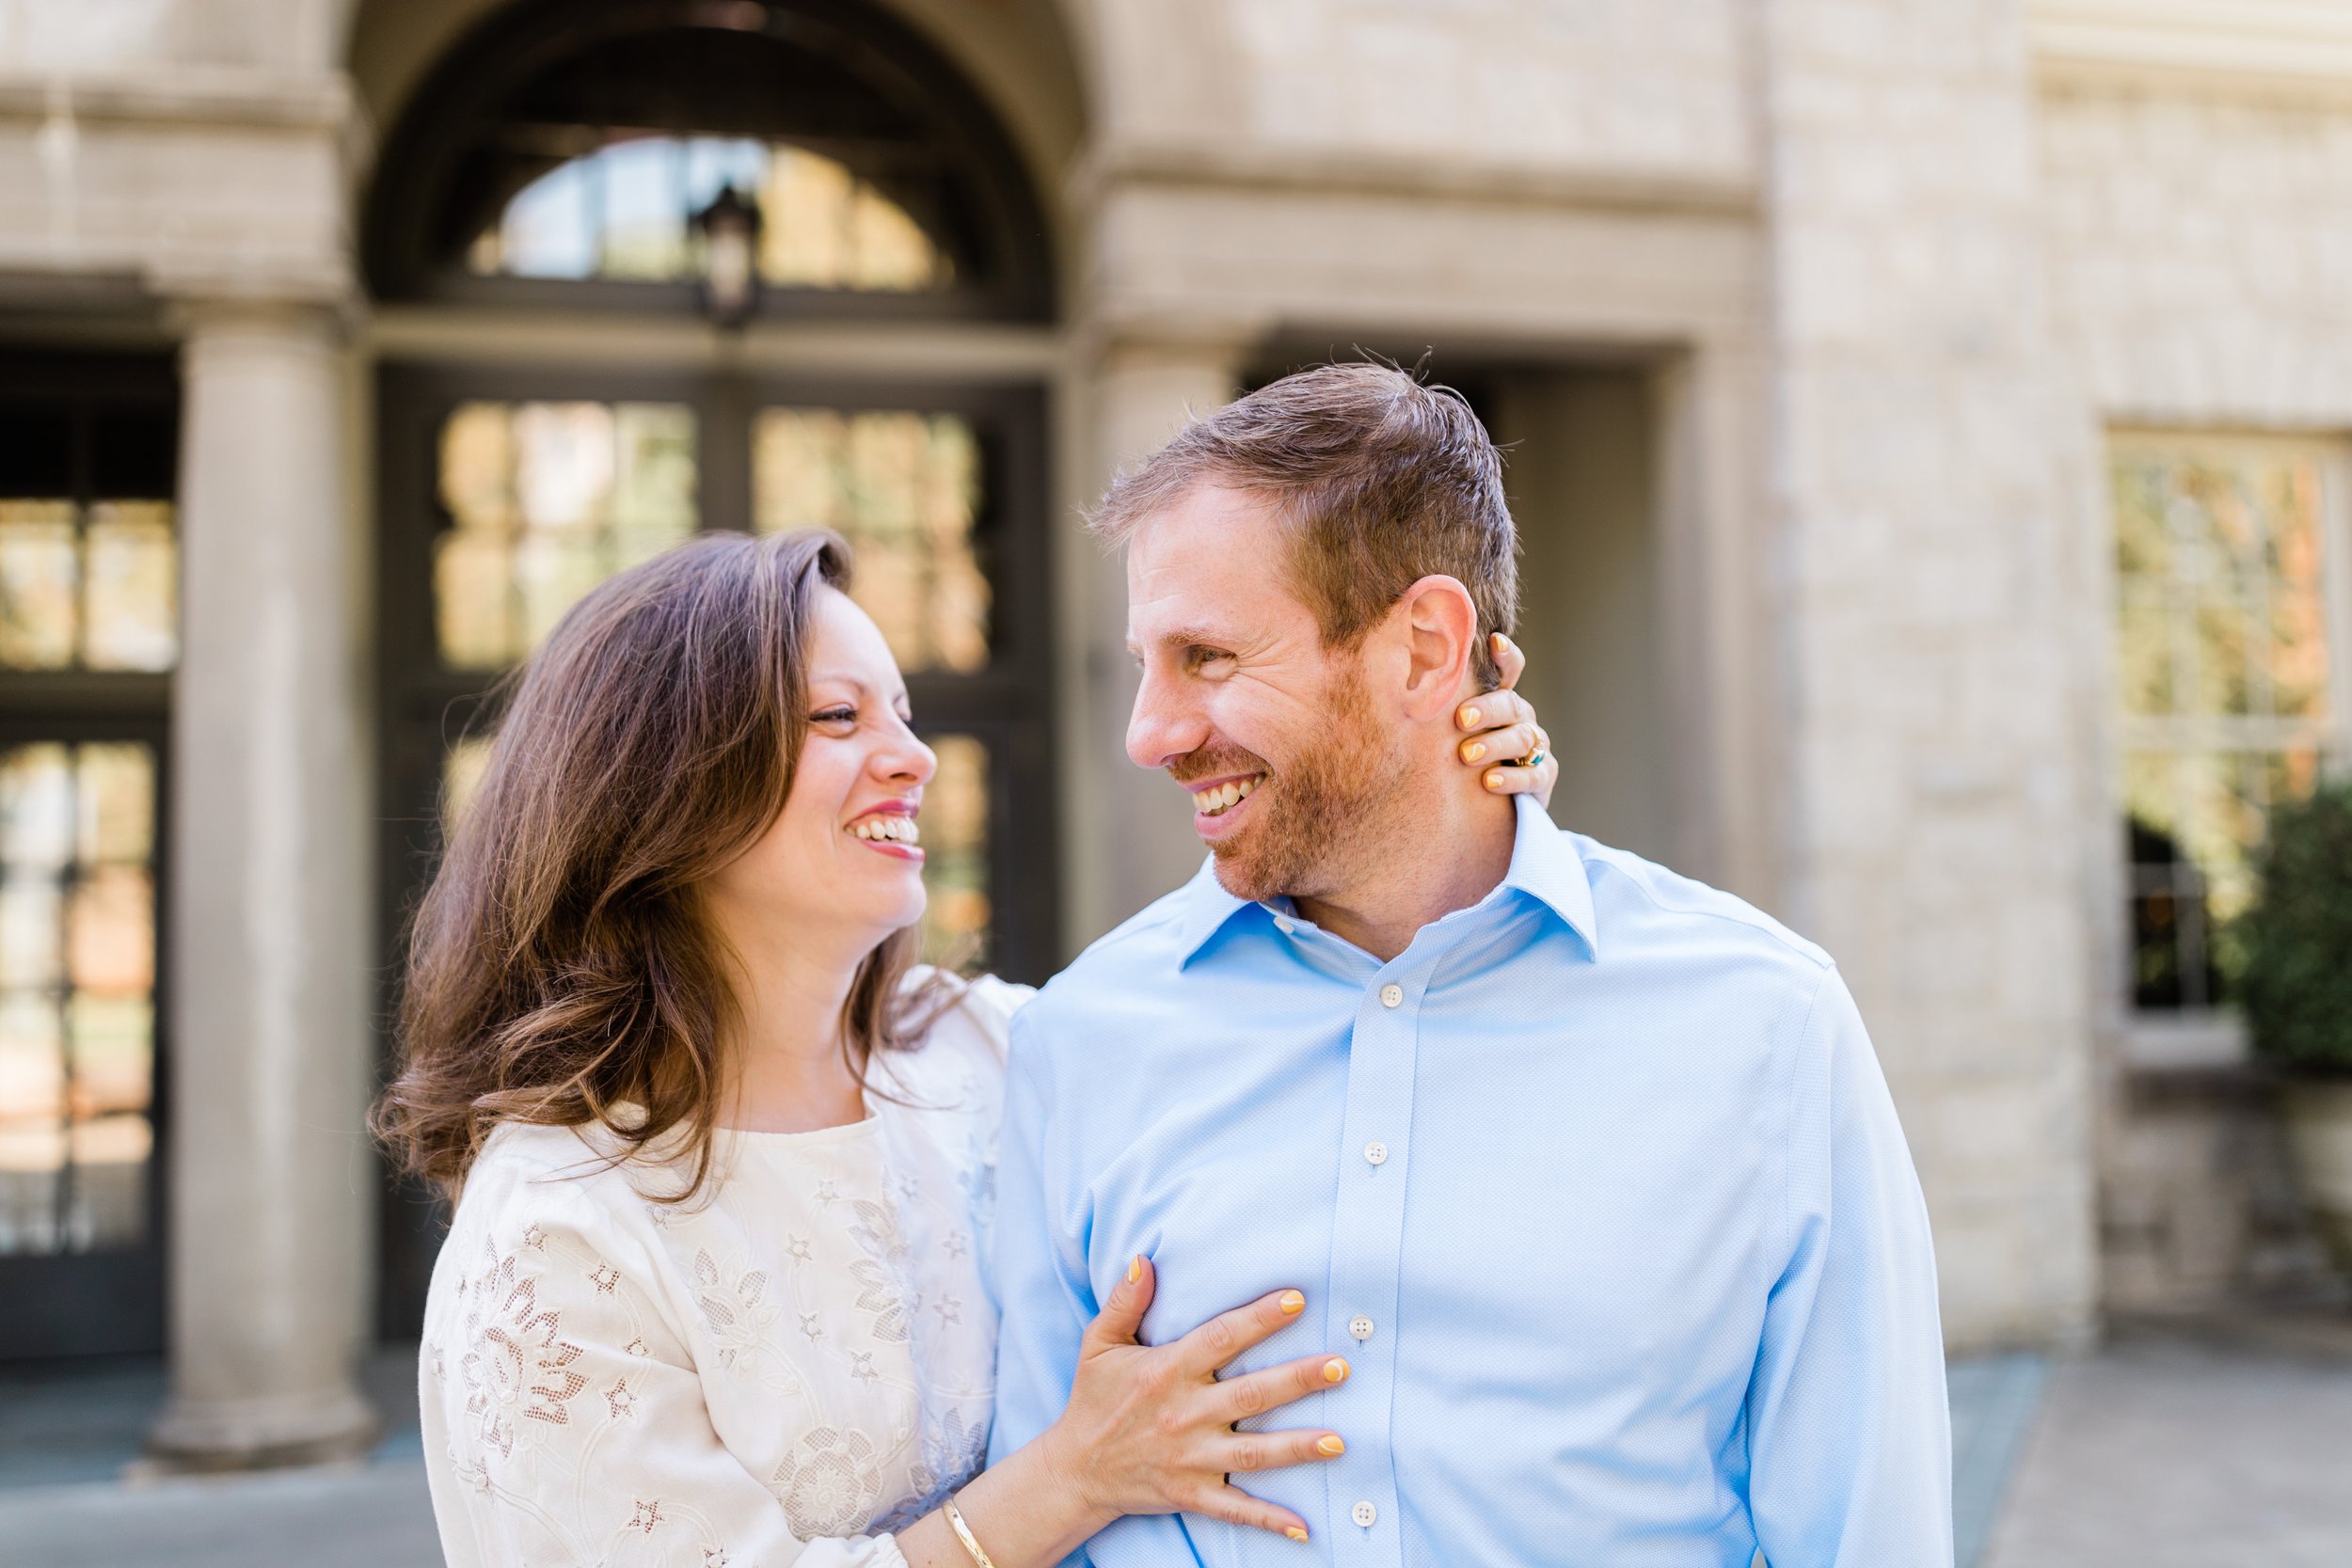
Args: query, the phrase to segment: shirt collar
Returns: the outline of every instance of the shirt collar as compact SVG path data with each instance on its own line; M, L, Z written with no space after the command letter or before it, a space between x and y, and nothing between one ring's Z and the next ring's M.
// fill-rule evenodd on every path
M1597 924L1590 884L1575 845L1529 797L1515 797L1517 816L1513 855L1502 886L1514 889L1550 911L1581 938L1588 953L1597 957ZM1180 928L1180 967L1189 964L1206 943L1242 911L1255 909L1271 915L1266 906L1232 895L1217 880L1213 855L1206 859L1184 891Z
M1560 830L1531 796L1516 796L1517 824L1513 856L1502 885L1513 888L1546 907L1581 937L1589 955L1598 957L1597 919L1590 883L1581 855L1571 836Z
M1184 890L1181 923L1179 968L1189 964L1210 939L1243 910L1263 907L1238 897L1226 891L1216 876L1214 854L1209 855Z

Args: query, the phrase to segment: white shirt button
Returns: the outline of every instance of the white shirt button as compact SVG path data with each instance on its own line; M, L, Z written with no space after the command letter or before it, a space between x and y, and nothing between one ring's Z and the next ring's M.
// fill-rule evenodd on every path
M1295 928L1293 923L1284 917L1275 917L1274 924L1278 931L1285 935L1293 934Z
M1375 1333L1375 1323L1368 1316L1359 1315L1351 1319L1347 1328L1352 1337L1360 1341L1369 1340Z
M1391 983L1383 987L1380 992L1380 999L1384 1006L1394 1008L1401 1005L1404 995L1402 988L1397 984Z
M1370 1500L1359 1500L1354 1504L1351 1513L1351 1517L1358 1526L1369 1528L1377 1521L1377 1509Z
M1368 1164L1376 1166L1383 1164L1389 1157L1389 1150L1385 1143L1376 1140L1367 1144L1363 1150L1363 1157Z

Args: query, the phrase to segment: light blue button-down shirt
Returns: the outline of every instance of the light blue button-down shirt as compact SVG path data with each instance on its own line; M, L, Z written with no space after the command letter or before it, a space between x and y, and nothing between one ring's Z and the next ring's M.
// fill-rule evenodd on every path
M1189 1515L1120 1520L1086 1548L1096 1565L1549 1564L1623 1568L1747 1568L1759 1547L1773 1568L1939 1568L1951 1562L1948 1420L1928 1218L1892 1102L1849 991L1825 954L1736 899L1557 828L1522 797L1510 873L1487 897L1427 926L1388 964L1277 905L1239 901L1202 873L1092 947L1015 1018L995 1243L1002 1321L996 1457L1041 1433L1065 1403L1082 1329L1136 1252L1160 1270L1145 1339L1158 1343L1266 1291L1303 1288L1310 1309L1237 1365L1245 1370L1330 1350L1352 1362L1347 1382L1247 1426L1329 1426L1349 1444L1340 1460L1236 1479L1309 1521L1315 1547Z

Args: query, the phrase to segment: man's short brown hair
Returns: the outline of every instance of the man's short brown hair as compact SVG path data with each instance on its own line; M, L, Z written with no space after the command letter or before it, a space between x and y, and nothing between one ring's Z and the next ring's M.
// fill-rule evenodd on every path
M1288 528L1293 584L1315 615L1325 646L1355 647L1420 578L1442 574L1463 582L1476 606L1480 633L1471 666L1483 687L1498 679L1486 634L1514 629L1517 610L1516 536L1504 497L1500 453L1461 395L1378 363L1336 363L1294 373L1189 423L1164 447L1118 477L1089 523L1096 536L1122 545L1142 522L1204 483L1269 499Z

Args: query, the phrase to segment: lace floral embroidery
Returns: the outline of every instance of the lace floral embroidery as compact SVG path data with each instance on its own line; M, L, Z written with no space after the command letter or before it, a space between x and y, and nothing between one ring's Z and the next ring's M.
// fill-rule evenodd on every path
M707 1250L697 1250L693 1262L696 1303L716 1341L721 1364L732 1370L759 1355L779 1315L778 1307L767 1299L768 1277L764 1270L723 1270Z
M864 1533L882 1490L882 1481L874 1446L865 1433L820 1427L803 1436L801 1451L787 1453L772 1475L773 1487L794 1534L803 1541Z
M807 1388L803 1373L787 1353L782 1338L789 1315L771 1275L764 1269L747 1267L739 1258L717 1259L707 1249L697 1249L692 1265L696 1307L712 1337L717 1363L731 1375L784 1395L800 1396Z
M569 1402L587 1386L587 1377L569 1369L583 1354L581 1347L560 1338L560 1313L537 1307L537 1279L519 1275L519 1260L514 1253L501 1257L485 1246L490 1258L489 1269L476 1284L469 1324L469 1345L460 1366L468 1394L465 1410L480 1441L503 1458L512 1456L524 1419L563 1426L570 1420Z
M911 1252L901 1230L897 1211L887 1204L860 1199L852 1204L858 1218L850 1227L850 1234L870 1256L889 1262L903 1262Z
M894 1531L905 1528L927 1514L977 1473L984 1463L988 1433L987 1424L967 1425L961 1410L950 1408L937 1424L927 1422L922 1434L921 1455L910 1471L908 1481L914 1492L872 1525L876 1531Z
M860 1308L877 1314L871 1331L875 1339L887 1343L901 1343L909 1340L913 1315L920 1301L884 1264L869 1259L857 1260L849 1267L850 1277L861 1288L854 1304Z

